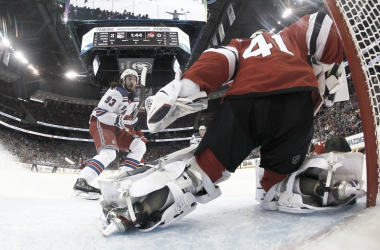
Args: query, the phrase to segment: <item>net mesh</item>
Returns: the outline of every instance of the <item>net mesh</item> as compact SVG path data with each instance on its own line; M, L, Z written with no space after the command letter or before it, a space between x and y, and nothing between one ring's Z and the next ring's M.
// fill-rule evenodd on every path
M368 86L371 103L376 129L375 133L377 138L377 161L379 166L380 161L379 157L380 121L380 116L379 112L380 106L380 55L380 5L378 0L336 0L337 4L349 29L350 35L354 42L357 52L357 54L360 59L363 71L366 78L366 82ZM378 187L380 191L380 183Z

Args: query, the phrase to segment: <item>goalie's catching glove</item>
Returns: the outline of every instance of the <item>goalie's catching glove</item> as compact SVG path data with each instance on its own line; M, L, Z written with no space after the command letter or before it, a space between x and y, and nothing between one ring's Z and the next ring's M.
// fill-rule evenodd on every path
M207 108L208 101L206 92L199 90L199 86L190 80L186 79L181 80L175 79L157 92L155 96L148 97L145 102L145 106L147 113L147 125L150 132L155 133L164 129L177 119L188 114L194 113ZM180 93L186 93L184 98L179 98Z

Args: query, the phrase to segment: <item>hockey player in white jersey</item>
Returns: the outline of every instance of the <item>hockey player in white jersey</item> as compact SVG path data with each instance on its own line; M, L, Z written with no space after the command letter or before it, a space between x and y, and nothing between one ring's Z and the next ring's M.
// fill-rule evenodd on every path
M79 174L73 189L76 190L78 196L89 199L97 199L100 195L99 189L88 184L93 180L116 158L116 154L118 150L124 151L129 153L125 159L126 162L121 169L121 172L137 168L146 150L145 142L132 130L138 119L137 117L131 120L133 111L137 108L139 102L139 98L134 90L139 79L137 72L128 68L122 74L119 82L112 82L109 89L102 98L97 106L93 111L91 115L89 132L93 138L98 154L90 160Z
M191 139L190 141L190 145L198 145L202 139L206 131L206 127L202 125L199 128L199 132L193 134Z

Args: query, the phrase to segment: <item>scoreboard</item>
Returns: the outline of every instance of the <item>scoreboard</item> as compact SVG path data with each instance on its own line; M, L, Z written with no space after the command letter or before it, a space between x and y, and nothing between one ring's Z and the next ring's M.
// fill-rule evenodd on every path
M96 47L122 46L152 46L175 47L179 47L178 32L174 31L165 31L161 32L153 31L119 31L115 32L95 32L94 37L93 46Z
M167 47L179 47L190 55L191 53L189 38L187 34L177 27L143 27L133 26L125 27L119 26L121 27L100 27L94 28L82 36L81 55L92 48L119 47L134 47L138 46Z

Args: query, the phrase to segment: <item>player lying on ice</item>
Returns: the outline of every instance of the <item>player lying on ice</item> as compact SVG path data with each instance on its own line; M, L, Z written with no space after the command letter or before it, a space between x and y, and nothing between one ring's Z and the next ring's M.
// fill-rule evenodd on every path
M304 17L278 34L262 31L254 33L250 39L233 39L229 45L206 50L190 69L161 89L154 97L148 98L146 102L148 128L152 133L163 129L179 117L205 108L207 101L205 96L233 78L233 83L223 99L198 147L165 159L160 164L126 173L118 177L99 181L103 199L101 203L103 211L97 222L102 234L108 235L114 232L123 232L131 228L137 228L148 231L158 226L164 227L188 214L196 208L197 203L206 203L220 196L221 192L217 184L228 179L230 175L249 154L255 148L261 146L261 168L265 169L260 183L267 194L261 201L262 208L292 212L311 212L321 210L336 209L350 203L361 194L361 181L362 155L353 153L330 153L305 159L310 141L313 135L313 113L318 104L318 99L331 106L345 80L344 68L341 63L343 59L343 50L335 27L329 16L323 13L316 13Z

